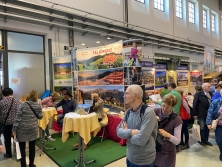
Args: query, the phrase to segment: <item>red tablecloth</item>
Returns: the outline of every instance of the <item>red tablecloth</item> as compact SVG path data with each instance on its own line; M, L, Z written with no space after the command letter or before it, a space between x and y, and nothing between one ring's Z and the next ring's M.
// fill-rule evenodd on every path
M62 128L57 122L53 121L52 128L53 130L58 131L62 131ZM64 110L59 110L57 111L58 115L62 113L63 111Z
M105 128L106 135L105 133L104 137L106 138L110 138L109 139L119 143L120 145L124 145L126 144L126 140L124 139L119 138L116 133L116 129L119 124L120 123L122 119L120 117L116 116L109 116L108 114L108 124ZM100 135L102 134L101 131L97 134Z

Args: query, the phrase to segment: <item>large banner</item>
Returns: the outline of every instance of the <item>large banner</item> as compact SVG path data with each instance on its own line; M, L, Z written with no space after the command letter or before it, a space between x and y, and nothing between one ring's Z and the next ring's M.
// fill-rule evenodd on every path
M122 47L122 41L121 41L108 45L99 47L80 49L76 51L76 60L77 68L76 66L77 71L73 72L76 79L75 79L77 87L74 87L74 92L78 92L78 97L79 103L84 103L85 100L91 100L91 93L98 93L101 98L103 99L105 108L109 108L109 112L110 111L118 112L123 109L124 105L124 101L123 97L124 93L124 72L123 68ZM75 60L73 60L73 64L75 64Z
M163 88L164 84L165 82L166 84L166 71L156 71L155 74L155 88Z
M214 49L209 47L210 46L205 46L204 53L204 59L203 70L205 74L207 74L211 72L214 72L215 68L215 53Z
M188 72L181 72L177 71L177 86L188 86Z

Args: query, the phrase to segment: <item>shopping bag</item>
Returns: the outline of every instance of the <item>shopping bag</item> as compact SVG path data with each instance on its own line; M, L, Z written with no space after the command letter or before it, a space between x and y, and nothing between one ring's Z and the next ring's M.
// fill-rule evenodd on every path
M21 154L20 150L19 143L16 138L15 136L13 143L14 149L14 154L17 160L21 159Z
M192 130L192 136L194 140L199 141L201 142L200 129L200 127L197 123L197 119L195 119L194 122Z

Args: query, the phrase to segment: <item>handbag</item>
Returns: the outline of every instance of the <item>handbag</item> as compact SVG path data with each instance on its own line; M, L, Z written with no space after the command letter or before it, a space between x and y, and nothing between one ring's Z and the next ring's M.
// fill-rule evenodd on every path
M13 143L14 150L14 154L17 160L21 159L21 153L19 143L17 140L17 139L15 136Z
M200 129L200 127L197 123L197 119L195 119L194 122L192 130L192 136L194 140L199 141L201 142Z
M29 105L30 109L32 110L34 114L37 118L38 120L38 116L35 111L28 102L24 102Z
M212 121L211 125L211 129L216 130L218 122L221 118L222 117L222 113L217 119Z
M12 101L8 112L4 121L4 123L0 123L0 136L4 131L7 119L10 113L12 105L13 105L14 98L12 98Z

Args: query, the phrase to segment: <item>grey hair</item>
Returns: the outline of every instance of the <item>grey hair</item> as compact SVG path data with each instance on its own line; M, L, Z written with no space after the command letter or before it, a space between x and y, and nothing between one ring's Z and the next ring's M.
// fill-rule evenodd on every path
M138 95L138 97L142 99L143 97L143 92L142 88L138 85L135 84L128 87L131 89L132 93Z
M202 84L202 88L203 88L208 84L210 83L207 82Z

